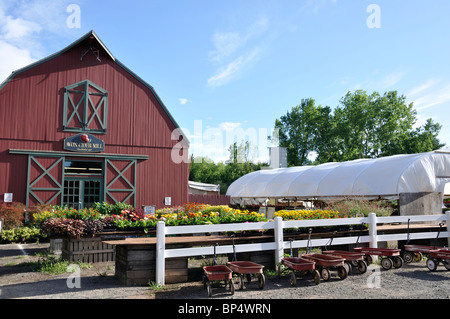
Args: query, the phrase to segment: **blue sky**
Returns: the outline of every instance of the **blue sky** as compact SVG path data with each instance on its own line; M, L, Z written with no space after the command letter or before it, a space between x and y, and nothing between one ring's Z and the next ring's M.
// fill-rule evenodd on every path
M414 104L418 113L418 126L429 117L443 125L439 139L450 147L450 59L450 1L372 0L230 0L226 1L196 0L120 1L102 0L20 1L0 0L0 81L4 80L12 71L60 50L91 30L95 31L115 57L153 86L176 120L190 138L194 155L206 155L217 161L226 160L229 143L240 139L239 131L250 134L256 133L255 145L259 150L254 159L266 159L266 139L274 125L275 120L306 98L314 98L317 104L335 107L347 92L362 89L369 93L396 90ZM67 10L72 3L79 7L79 27L66 23L76 11Z

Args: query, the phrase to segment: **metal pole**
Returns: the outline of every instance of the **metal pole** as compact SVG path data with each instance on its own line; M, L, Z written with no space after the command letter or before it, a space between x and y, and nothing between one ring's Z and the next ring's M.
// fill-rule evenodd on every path
M164 286L165 284L165 224L162 220L157 223L157 228L156 255L156 284Z
M275 260L276 268L279 275L280 272L280 268L279 266L281 262L281 260L283 256L284 251L283 246L283 225L282 218L280 217L275 217L274 222L275 220L275 225L274 234L276 247L275 254Z

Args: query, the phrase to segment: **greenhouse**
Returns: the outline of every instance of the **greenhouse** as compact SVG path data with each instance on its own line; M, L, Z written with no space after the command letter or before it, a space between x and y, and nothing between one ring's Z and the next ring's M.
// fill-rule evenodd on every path
M441 206L444 195L449 195L450 171L450 149L418 154L398 155L374 159L363 159L337 163L328 163L315 166L308 166L256 171L246 175L237 180L228 188L227 195L231 196L233 203L242 204L270 199L282 199L305 200L319 199L326 201L345 199L399 199L402 194L431 194L440 199Z

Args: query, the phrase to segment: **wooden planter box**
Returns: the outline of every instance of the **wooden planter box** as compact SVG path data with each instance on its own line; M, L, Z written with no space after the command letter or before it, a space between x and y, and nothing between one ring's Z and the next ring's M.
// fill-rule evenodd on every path
M156 254L155 245L120 245L116 247L115 273L116 277L124 284L127 286L143 286L148 285L150 281L156 282ZM165 264L166 269L165 274L165 282L169 284L174 283L182 283L188 281L188 260L187 256L182 258L174 258L166 259Z
M77 262L79 261L89 263L110 262L115 260L115 247L102 242L102 239L99 237L94 237L92 238L83 238L79 239L65 238L63 239L62 248L62 258L71 262Z

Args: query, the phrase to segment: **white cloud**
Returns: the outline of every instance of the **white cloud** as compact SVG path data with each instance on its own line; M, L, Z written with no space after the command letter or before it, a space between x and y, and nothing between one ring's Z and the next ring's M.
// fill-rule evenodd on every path
M438 86L442 81L439 79L428 79L428 80L410 90L407 95L407 99L414 103L416 110L420 111L439 105L450 102L450 83L448 83Z
M383 89L387 88L391 88L399 82L403 78L404 74L403 72L399 71L400 72L396 72L389 74L381 80L378 84L379 87Z
M29 51L25 49L21 49L3 41L0 41L0 61L3 61L0 64L0 83L4 81L13 71L19 69L32 63L36 61L36 60L32 58Z
M260 45L252 43L257 40L257 38L261 36L268 30L269 22L266 17L260 17L243 32L216 32L211 39L214 45L214 50L208 52L209 61L214 64L222 64L207 81L208 87L215 87L223 85L227 83L232 79L246 66L255 61L260 52ZM231 61L226 60L231 59Z
M231 62L227 65L218 69L214 75L208 79L207 84L211 87L215 87L223 85L227 83L232 79L245 67L249 65L253 62L257 60L259 53L259 49L255 49L247 55L238 57L238 58Z
M180 104L183 105L187 104L189 101L188 99L184 98L180 98L178 99Z
M48 49L44 48L41 40L47 37L62 36L67 36L69 30L66 26L66 20L67 16L66 9L71 0L54 1L46 0L10 1L0 1L0 83L14 71L26 66L35 61L49 54Z

